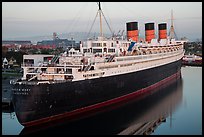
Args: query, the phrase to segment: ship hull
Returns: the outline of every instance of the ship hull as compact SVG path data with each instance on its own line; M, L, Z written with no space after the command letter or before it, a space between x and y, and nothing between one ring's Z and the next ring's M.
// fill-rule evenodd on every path
M81 81L51 84L41 84L37 86L25 85L14 85L13 90L13 104L16 115L20 123L26 127L33 126L49 122L66 118L70 119L83 116L90 112L96 111L102 108L115 104L128 101L144 94L151 93L151 90L160 86L170 81L175 80L180 77L181 60L179 60L174 62L164 65L148 69L130 73L113 76L97 78L98 79L89 79Z

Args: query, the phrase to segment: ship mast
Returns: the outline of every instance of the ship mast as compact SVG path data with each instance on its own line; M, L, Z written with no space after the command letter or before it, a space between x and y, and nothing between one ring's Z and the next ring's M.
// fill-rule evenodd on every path
M173 38L177 37L174 29L173 22L174 18L173 20L173 10L171 10L171 26L169 34L170 39L175 39Z
M102 19L101 14L102 12L100 3L99 1L98 7L99 5L99 10L98 10L100 18L100 36L103 37L102 28Z
M113 32L105 17L103 11L102 11L100 2L96 3L98 4L99 8L93 22L90 29L87 37L88 37L90 33L95 22L96 18L98 15L99 13L100 21L100 37L103 37L103 33L102 22L102 16L103 16L106 23L111 33L112 36L113 34Z

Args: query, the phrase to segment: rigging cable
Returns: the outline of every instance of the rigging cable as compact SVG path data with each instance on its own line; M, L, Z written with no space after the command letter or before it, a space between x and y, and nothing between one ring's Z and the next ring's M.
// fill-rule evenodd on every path
M98 10L93 22L87 36L88 39L90 33L92 29L96 19L99 13L100 10L102 14L109 29L111 33L112 36L113 34L113 32L104 14L103 11L102 11L100 6L98 2L97 3L98 7L99 5L99 10Z
M113 35L113 31L112 30L105 17L103 12L102 10L102 14L105 20L110 31L111 31L111 35Z
M97 13L92 24L90 29L87 35L87 39L88 38L91 31L96 20L98 14L98 10Z
M68 30L70 35L71 32L72 34L73 28L76 28L72 26L76 25L75 26L77 25L75 24L79 23L77 21L81 18L80 14L81 15L82 12L83 14L82 10L84 10L83 7L86 7L86 3L87 5L86 1L82 6L82 8L79 8L78 12L76 13L74 17L66 28L65 31Z

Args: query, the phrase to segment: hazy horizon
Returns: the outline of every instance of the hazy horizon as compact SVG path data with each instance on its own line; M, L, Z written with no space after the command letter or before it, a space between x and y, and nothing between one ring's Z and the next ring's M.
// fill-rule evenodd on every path
M67 34L78 32L89 32L92 24L96 15L98 9L98 5L94 2L2 2L2 39L10 39L31 37L52 35L53 32L60 34L66 33ZM101 5L104 14L112 30L116 33L120 30L126 30L126 23L130 21L137 21L139 25L140 36L144 36L144 24L148 22L155 22L155 31L157 35L157 28L158 30L157 24L165 21L168 25L167 29L170 30L171 16L171 10L173 10L174 18L174 25L176 34L179 38L186 37L190 40L201 39L202 37L202 2L102 2ZM91 33L99 33L99 16L95 22ZM103 30L104 33L110 33L110 32L104 20L103 23L104 25Z

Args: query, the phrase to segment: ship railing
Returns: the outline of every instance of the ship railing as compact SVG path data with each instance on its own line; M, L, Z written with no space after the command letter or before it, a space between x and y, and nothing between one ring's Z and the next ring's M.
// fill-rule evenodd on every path
M25 85L34 85L45 84L49 84L62 83L70 81L72 81L72 79L68 79L66 80L62 80L48 81L22 81L14 80L10 80L10 84L17 84L22 85L20 84Z
M170 53L169 52L158 54L154 54L142 55L144 59L144 57L158 57L160 56L161 57L165 57L171 55L177 55L175 54L180 53L180 51L174 51Z
M66 80L61 80L49 81L50 84L60 83L64 83L70 81L72 81L72 79L68 79Z
M21 63L21 67L34 67L34 64L29 64Z
M115 56L113 55L111 56L109 57L111 58L108 58L107 62L112 62Z
M34 64L29 64L21 63L21 67L45 67L49 64L48 63L44 63L39 65L40 66L34 66Z
M141 60L146 59L144 60L149 59L150 60L154 59L165 58L169 56L176 55L182 51L175 51L171 53L165 53L155 54L151 54L141 55L133 56L125 58L117 58L117 61L126 61L135 60L139 60L137 61Z
M88 71L91 67L93 65L90 64L84 68L84 71Z
M22 85L20 84L25 85L37 85L37 82L35 81L28 81L30 82L26 81L21 81L17 82L19 85Z
M50 82L48 81L40 81L36 83L37 85L42 84L50 84Z
M32 77L27 81L30 81L36 78L38 76L36 75Z

